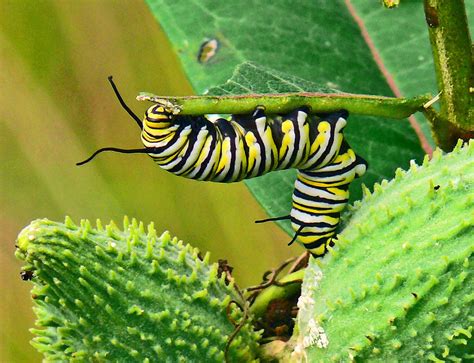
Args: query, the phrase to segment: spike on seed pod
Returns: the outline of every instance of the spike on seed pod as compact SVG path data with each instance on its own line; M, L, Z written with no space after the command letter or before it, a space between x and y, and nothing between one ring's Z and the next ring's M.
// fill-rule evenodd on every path
M146 289L144 290L139 292L140 296L144 298L152 298L153 296L153 294L151 290L150 289Z
M431 164L432 163L439 161L441 158L441 157L443 154L442 150L440 148L436 147L432 154L431 160Z
M100 219L96 219L96 228L98 232L103 232L104 230L104 228L101 220Z
M377 194L382 193L383 189L383 188L380 183L375 183L373 188L374 190L374 194Z
M109 284L107 282L106 286L106 290L109 296L112 296L116 294L116 290Z
M458 139L457 143L456 144L454 150L453 148L453 152L459 152L462 147L463 147L464 143L465 142L461 139ZM468 146L467 144L466 146Z
M130 225L130 221L128 217L128 216L125 215L123 218L123 230L126 231L128 230Z
M410 165L409 170L412 172L416 172L418 168L418 165L417 165L415 160L411 159L413 160L410 160Z
M145 229L144 224L141 220L138 225L138 233L142 235L145 234Z
M93 296L94 302L97 305L103 305L104 303L104 299L103 299L99 296L94 294Z
M159 262L155 259L153 259L151 263L151 268L147 271L152 275L158 273L160 271L159 266Z
M157 236L156 230L153 222L150 222L147 228L147 238L156 238Z
M162 233L162 234L159 238L159 239L161 242L161 247L164 248L168 245L171 239L170 235L168 231L166 231Z
M187 251L184 249L182 249L179 253L176 262L183 264L186 262Z
M430 160L430 156L427 154L426 154L423 159L422 166L423 167L427 167L428 165Z
M399 168L397 168L395 172L395 179L396 181L400 181L406 174L406 173L403 169Z
M126 291L130 292L131 291L134 289L134 283L131 281L129 279L125 285L125 287Z
M132 218L131 225L131 226L134 231L138 230L139 223L137 219L136 218Z
M105 229L107 234L110 238L114 238L116 237L116 233L119 232L118 228L113 220L111 220L108 225L106 225Z
M372 195L369 188L364 184L361 185L363 196L364 199L370 199L370 198Z
M77 228L72 219L68 216L65 217L65 221L64 223L66 227L66 228L71 229L75 229Z

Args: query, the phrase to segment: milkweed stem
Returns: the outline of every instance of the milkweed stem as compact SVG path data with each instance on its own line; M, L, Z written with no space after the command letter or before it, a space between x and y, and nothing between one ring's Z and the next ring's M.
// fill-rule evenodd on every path
M405 118L418 111L422 110L424 104L432 99L432 95L424 95L412 98L398 98L369 95L342 93L319 93L304 92L300 93L264 94L229 95L221 96L190 96L186 97L158 96L147 93L140 93L136 100L143 101L145 100L160 104L176 113L183 115L218 114L248 114L254 111L257 106L264 106L267 114L287 114L298 107L309 106L314 113L325 113L341 109L345 109L354 114L367 115L399 119Z

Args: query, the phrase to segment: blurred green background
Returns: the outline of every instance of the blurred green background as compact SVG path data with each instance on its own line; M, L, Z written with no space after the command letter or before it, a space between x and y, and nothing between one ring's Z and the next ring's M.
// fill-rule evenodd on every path
M38 362L41 358L29 344L34 318L29 292L31 285L22 281L19 276L21 265L14 257L14 244L17 233L32 220L45 217L61 221L67 214L77 221L82 218L120 221L125 214L148 223L154 221L157 230L166 230L204 251L211 251L212 259L226 258L233 267L238 283L242 286L259 282L262 273L289 256L300 254L303 250L299 247L287 248L288 236L273 224L255 225L253 220L265 217L263 212L242 183L224 185L192 181L170 175L160 169L145 155L103 154L91 164L81 167L73 165L102 146L141 147L138 129L132 119L122 110L105 78L112 73L125 100L137 114L142 114L149 104L136 102L134 97L142 90L164 95L189 95L192 91L165 36L142 1L40 1L0 0L0 138L1 156L0 195L0 362Z

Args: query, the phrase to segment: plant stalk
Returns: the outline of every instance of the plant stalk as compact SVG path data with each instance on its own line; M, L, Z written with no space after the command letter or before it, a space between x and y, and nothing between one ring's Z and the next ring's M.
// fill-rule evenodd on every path
M458 138L470 138L474 129L474 94L473 90L474 84L474 76L473 57L465 7L463 0L424 0L425 17L427 22L433 54L438 87L442 92L440 100L440 111L435 120L432 120L434 136L441 147L446 150L451 150Z
M292 284L288 284L284 286L279 286L273 285L263 290L257 297L254 302L250 307L250 311L253 316L257 317L262 317L265 313L267 307L271 301L276 299L287 298L294 295L301 287L301 283L296 282L303 279L305 271L305 269L302 269L287 275L278 281L281 283L288 283L294 281L296 281Z
M268 114L281 114L288 113L299 107L308 106L316 113L322 113L345 109L354 114L366 115L399 119L403 119L422 109L424 104L431 99L432 95L425 95L412 98L396 98L379 96L338 93L331 94L303 92L304 93L260 94L255 94L220 96L161 97L146 93L141 93L136 99L141 101L145 100L160 104L167 108L172 110L175 114L188 115L215 114L251 114L257 106L264 106Z

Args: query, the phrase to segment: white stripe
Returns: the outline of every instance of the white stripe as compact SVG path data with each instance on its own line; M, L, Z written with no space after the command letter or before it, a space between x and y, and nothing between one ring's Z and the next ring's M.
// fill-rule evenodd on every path
M322 188L314 187L310 187L304 184L299 180L295 180L295 189L296 189L305 194L309 196L318 197L335 200L342 200L347 199L347 196L341 196L328 192L326 189Z
M193 145L188 144L188 147L192 147L191 153L189 154L188 158L185 163L181 169L175 172L177 174L184 172L194 164L195 164L200 155L200 152L205 141L206 137L209 133L205 126L204 128L203 126L199 132L195 141Z
M217 157L217 148L215 148L212 150L211 157L207 165L201 176L201 177L198 178L198 180L203 180L208 178L209 177L212 170L215 166ZM212 176L211 179L212 181Z
M290 212L291 217L303 223L303 224L310 223L314 223L323 222L333 224L331 223L337 224L339 220L338 218L329 217L325 215L311 215L292 208L291 213Z
M346 202L338 203L328 203L313 201L306 199L301 198L294 195L293 194L292 200L297 203L305 207L317 209L332 209L327 211L329 213L339 211L345 207Z

